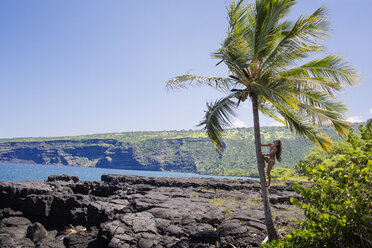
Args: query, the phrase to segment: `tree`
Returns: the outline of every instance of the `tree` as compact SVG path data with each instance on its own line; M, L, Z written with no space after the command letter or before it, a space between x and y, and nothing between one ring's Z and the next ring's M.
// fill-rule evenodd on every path
M312 14L308 16L300 16L295 23L284 19L297 0L256 0L255 4L246 4L242 0L237 3L233 0L227 9L228 13L228 29L226 37L221 46L213 55L217 59L226 64L231 75L227 77L214 77L198 76L187 74L170 79L167 83L167 87L173 89L196 85L208 85L228 94L224 98L208 104L204 120L200 124L205 130L217 152L222 154L224 149L222 138L224 129L229 126L231 118L235 116L239 104L247 99L251 100L253 112L256 156L265 214L265 222L268 234L270 240L276 239L278 235L274 225L269 202L264 169L264 161L260 154L261 150L259 111L263 114L273 118L301 136L308 139L317 144L324 150L329 151L332 141L321 129L322 124L329 124L338 134L345 136L348 132L349 123L342 119L347 107L343 103L335 100L335 93L341 90L345 85L354 85L357 77L357 72L338 55L329 55L322 58L313 60L298 66L299 60L307 58L317 52L324 51L324 47L319 42L328 36L328 24L324 8L319 8Z

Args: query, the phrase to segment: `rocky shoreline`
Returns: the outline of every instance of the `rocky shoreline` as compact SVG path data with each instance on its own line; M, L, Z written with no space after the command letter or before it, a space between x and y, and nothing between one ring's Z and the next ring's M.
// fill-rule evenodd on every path
M259 182L253 180L198 178L151 178L139 176L117 175L103 175L100 181L81 181L76 176L54 175L44 182L0 182L0 247L51 247L55 248L70 247L78 248L125 247L155 248L166 247L258 247L266 237ZM289 201L290 197L300 197L291 189L291 182L283 185L274 185L270 190L270 200L276 224L283 235L295 226L296 220L303 217L301 210L291 205Z

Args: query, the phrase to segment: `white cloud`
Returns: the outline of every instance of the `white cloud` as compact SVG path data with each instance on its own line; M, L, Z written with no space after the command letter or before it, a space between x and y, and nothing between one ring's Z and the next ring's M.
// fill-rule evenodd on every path
M369 111L372 115L372 107Z
M363 122L364 120L360 118L362 117L356 116L352 116L346 119L348 122L354 122L352 123L359 122Z
M276 121L274 122L269 123L269 126L285 126L281 123Z
M236 119L233 124L235 126L233 127L240 128L244 128L248 127L244 122L238 119Z

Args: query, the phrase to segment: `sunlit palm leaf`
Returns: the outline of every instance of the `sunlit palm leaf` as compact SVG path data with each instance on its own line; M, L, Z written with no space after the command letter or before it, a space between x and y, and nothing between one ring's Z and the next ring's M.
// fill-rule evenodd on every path
M325 78L316 78L304 77L300 78L290 77L282 77L284 78L279 77L279 80L283 80L282 79L287 81L286 83L291 85L292 89L299 92L308 90L317 91L323 94L327 94L327 98L329 96L333 98L335 96L335 92L337 92L341 91L344 87L344 86L334 82L329 79Z
M339 117L341 118L342 116L347 110L346 106L341 102L336 101L329 97L329 95L321 91L316 91L309 89L305 89L307 90L297 91L295 93L299 99L299 103L319 108L330 111L333 111L339 113Z
M324 8L320 8L308 17L302 16L293 24L286 22L286 28L276 30L281 35L275 48L271 51L269 56L265 60L263 68L266 70L273 67L278 67L283 68L291 64L298 59L308 57L311 53L323 50L323 47L316 42L328 36L328 22L324 12L326 12Z
M260 84L252 84L252 87L255 93L259 96L266 102L266 101L271 102L276 102L277 105L285 106L288 108L297 108L297 98L292 96L289 91L281 90L277 90L275 86L271 87L264 86Z
M213 53L212 54L213 58L220 59L220 61L217 65L223 62L227 65L231 73L241 78L245 77L246 74L249 74L249 71L245 70L246 73L244 74L243 69L249 67L249 62L253 57L252 53L252 49L247 41L242 38L242 36L238 36L234 33L230 33L224 41L220 49ZM249 80L249 77L246 79Z
M290 78L290 77L301 78L325 78L329 79L329 81L337 83L341 86L350 85L355 85L358 79L358 75L355 68L346 63L341 56L335 55L330 55L320 59L313 60L299 67L295 68L279 73L280 76Z
M278 117L278 114L276 110L271 104L265 103L263 105L262 103L259 107L260 112L272 118L278 122L279 123L285 126L286 125L285 121Z
M329 123L334 130L339 134L342 136L346 136L349 132L349 128L351 127L351 123L348 122L343 120L343 116L341 115L346 111L338 111L335 109L345 109L345 105L341 104L337 105L335 104L334 108L332 108L336 110L329 110L322 108L317 107L313 105L301 104L300 107L302 109L307 113L307 117L314 122L318 121L318 125L327 124Z
M310 139L313 143L317 144L325 151L329 152L332 146L332 142L331 138L322 132L315 126L310 122L301 116L297 115L292 111L287 110L289 109L282 109L278 111L283 117L285 119L286 125L291 131L295 131L299 136Z
M278 34L278 27L282 27L281 19L287 15L291 6L297 1L293 0L284 0L282 1L256 1L256 5L255 40L255 54L258 58L262 58L267 56L267 55L273 48L277 42Z

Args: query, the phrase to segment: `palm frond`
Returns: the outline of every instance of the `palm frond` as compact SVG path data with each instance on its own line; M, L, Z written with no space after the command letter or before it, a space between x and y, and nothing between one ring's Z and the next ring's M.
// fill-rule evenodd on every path
M205 130L215 149L221 156L224 150L224 146L221 139L225 128L231 123L230 121L231 117L236 116L236 110L237 106L235 102L230 99L235 96L233 94L209 104L207 102L207 111L205 112L205 116L202 122L197 126L201 126Z
M282 18L288 14L290 8L295 4L296 0L286 0L278 1L265 0L261 1L256 1L256 7L255 40L255 52L256 58L261 58L266 57L269 52L274 47L277 42L278 35L278 31L283 27L281 22Z
M295 68L279 73L279 76L289 78L293 77L298 78L320 78L327 79L331 82L338 83L340 86L353 85L357 84L358 74L355 68L344 61L343 57L336 55L330 55L320 59L313 60L299 67Z
M243 68L247 68L249 65L248 61L252 60L251 59L250 51L248 43L241 38L238 37L228 36L225 40L221 48L212 54L212 58L213 57L221 61L218 63L224 62L228 67L231 73L237 75L241 78L244 77Z
M309 89L299 90L293 90L293 93L296 94L297 98L298 98L300 103L302 104L309 105L327 110L336 112L340 114L340 117L341 115L347 112L347 107L341 102L336 101L328 96L330 95L323 91L320 91L307 88Z
M331 108L327 109L314 106L315 105L304 104L300 104L300 108L306 112L307 116L313 123L317 122L318 125L321 125L329 123L334 130L340 135L344 137L349 133L349 129L352 123L343 120L343 114L346 110L346 106L341 103L333 103Z
M199 76L189 74L185 74L187 75L178 76L174 78L170 79L166 82L166 88L174 90L175 89L180 89L189 87L202 86L206 85L214 88L222 92L229 92L229 91L232 87L236 85L236 82L230 78L217 77Z
M272 118L278 122L284 125L286 125L285 121L278 117L278 114L274 107L270 104L266 102L267 103L262 103L259 105L259 109L261 113L268 116Z
M244 30L245 24L244 26L247 17L246 15L248 10L253 6L252 4L248 5L244 5L242 0L241 0L237 3L234 1L232 1L229 7L228 9L227 7L228 13L227 18L229 25L229 33L237 33L241 34Z
M272 84L267 85L263 85L259 83L252 83L252 88L255 93L259 96L260 96L260 100L267 102L273 103L274 101L277 105L284 106L290 108L297 109L297 98L293 96L289 90L285 90L288 88L286 85L280 85L282 84L275 82L270 83ZM282 88L285 87L285 89Z
M291 84L292 89L297 92L303 92L308 90L322 92L322 94L324 94L333 98L335 97L335 92L340 92L344 87L336 82L333 82L326 78L315 78L305 77L301 78L289 77L279 77L279 80L285 80L288 82L287 83Z
M318 52L324 50L323 46L316 42L328 36L328 21L325 14L326 10L325 8L320 8L308 17L302 16L292 25L287 22L283 29L278 29L278 38L279 40L268 56L263 64L263 68L266 70L276 68L276 67L283 68L292 64L297 60L307 57L314 52Z
M229 23L229 35L236 38L234 39L239 39L243 40L246 44L246 53L251 60L254 56L254 48L253 43L254 45L255 31L255 13L253 4L248 4L243 6L240 11L239 6L236 6L236 8L231 8L228 19Z
M335 131L342 136L345 136L348 132L350 124L344 120L344 115L347 111L347 108L344 103L334 100L333 97L328 97L333 95L323 88L327 88L331 92L331 86L333 90L335 86L330 83L324 83L323 81L317 82L310 81L306 83L302 82L299 84L290 80L286 83L285 78L280 84L291 86L287 90L297 100L294 100L298 107L297 112L301 112L304 118L305 118L314 125L321 126L329 123ZM281 103L277 101L275 103L277 107L279 103L281 108L286 107ZM320 87L313 87L318 86Z
M284 119L285 119L286 125L292 132L294 131L298 135L310 139L314 143L320 146L324 151L329 152L332 146L332 140L329 136L322 132L321 132L319 128L315 126L305 118L302 116L297 114L293 111L287 109L281 108L277 110Z
M245 77L250 72L247 70L242 70L249 67L249 61L253 60L254 52L254 27L253 23L255 20L253 11L255 7L251 4L244 5L242 0L237 3L232 1L228 10L228 21L229 25L228 29L227 36L219 49L211 55L220 60L217 65L223 62L227 65L230 71L241 78Z

